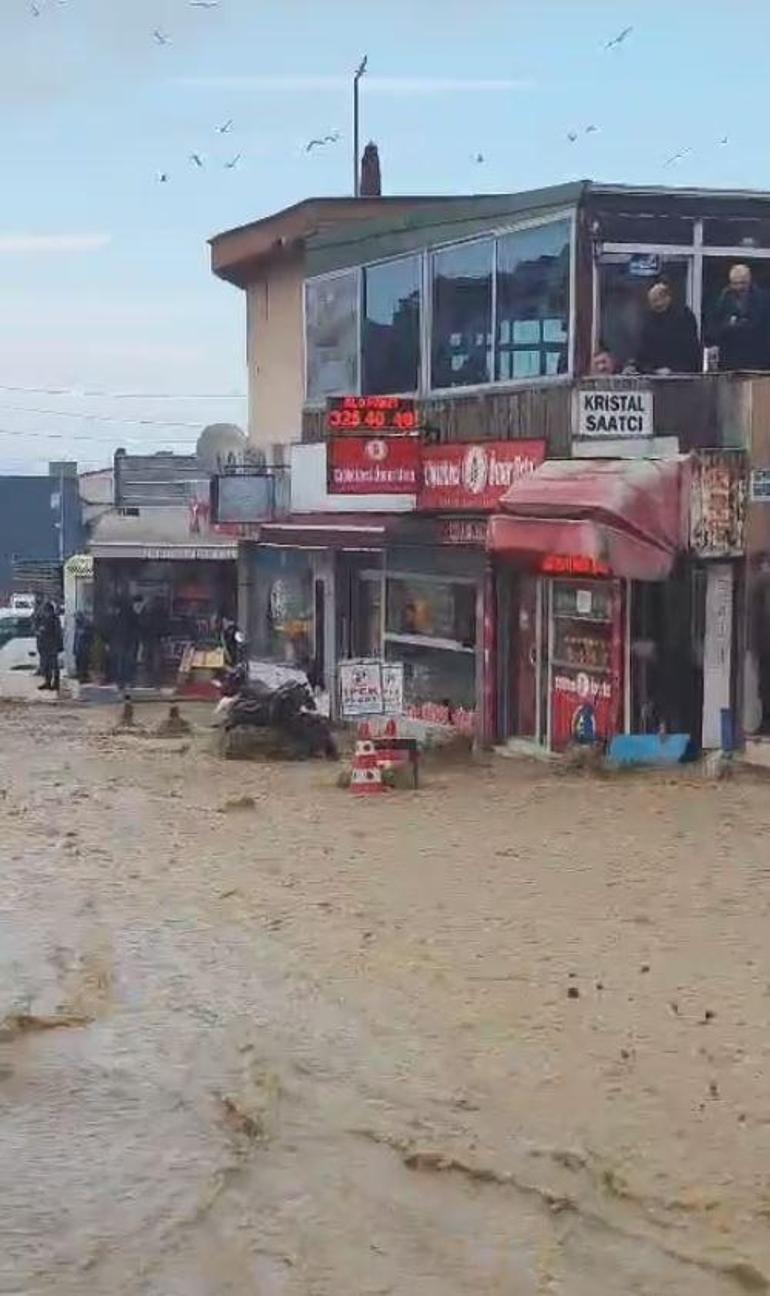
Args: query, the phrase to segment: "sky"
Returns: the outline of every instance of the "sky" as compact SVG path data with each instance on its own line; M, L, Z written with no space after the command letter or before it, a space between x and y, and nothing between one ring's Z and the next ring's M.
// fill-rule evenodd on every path
M365 53L369 64L362 86L363 138L378 141L385 194L508 192L581 178L618 182L770 189L765 132L767 94L764 52L770 45L770 4L755 0L492 0L204 0L208 7L185 0L0 0L0 472L43 472L49 459L74 458L85 468L108 464L117 445L134 452L191 447L207 422L246 422L245 310L242 292L211 277L206 239L309 196L351 192L350 78ZM309 139L339 132L339 140L307 153ZM623 42L606 46L630 26Z

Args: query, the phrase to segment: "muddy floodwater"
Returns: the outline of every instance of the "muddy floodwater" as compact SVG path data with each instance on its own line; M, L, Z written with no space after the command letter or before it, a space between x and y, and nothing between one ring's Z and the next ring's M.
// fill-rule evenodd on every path
M770 1291L770 784L737 779L714 785L695 776L603 779L509 761L433 769L423 790L360 800L337 788L329 766L224 763L203 727L183 740L111 735L111 717L53 705L0 707L0 1293L9 1296L479 1296L733 1296Z

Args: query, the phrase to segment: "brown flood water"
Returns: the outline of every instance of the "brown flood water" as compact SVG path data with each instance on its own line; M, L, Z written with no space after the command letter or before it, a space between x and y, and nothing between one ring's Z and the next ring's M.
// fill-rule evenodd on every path
M226 764L214 756L205 731L181 742L108 735L110 717L50 707L0 707L0 1292L7 1296L244 1296L535 1296L544 1292L576 1296L725 1296L770 1291L770 787L740 780L716 785L680 778L597 780L500 761L481 768L434 770L422 791L359 801L335 787L328 767Z

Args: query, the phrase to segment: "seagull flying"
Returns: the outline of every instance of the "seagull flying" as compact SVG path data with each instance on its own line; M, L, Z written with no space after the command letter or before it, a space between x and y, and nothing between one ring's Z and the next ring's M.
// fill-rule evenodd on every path
M306 146L305 151L309 154L314 148L323 147L328 144L333 144L339 142L340 138L340 132L336 131L323 137L311 139Z
M595 125L591 124L585 128L585 134L587 135L599 132L599 127Z
M628 26L605 44L605 49L619 48L628 38L634 30L632 26Z
M158 45L165 45L170 43L170 38L159 29L157 27L153 32L153 37Z
M476 164L483 164L485 161L485 156L480 152L475 155L473 159Z
M694 150L690 147L671 155L664 163L664 167L668 167L673 165L689 156Z
M724 146L728 145L729 141L729 137L725 135L725 136L721 137L719 141L720 146Z
M567 140L571 143L577 142L578 134L574 131L569 131L566 136Z
M225 169L235 169L242 155L241 153L237 153L231 160L224 162Z
M223 135L228 133L232 129L233 125L233 119L229 119L222 124L217 126L216 129L217 132Z
M212 9L217 8L219 4L219 0L189 0L190 7L195 7L203 9Z
M39 6L32 0L30 7L30 11L33 17L39 17L41 12Z
M166 172L159 172L157 176L157 182L163 184L169 182L169 174Z
M194 152L189 155L189 159L196 167L200 168L204 168L204 162L202 156L198 153Z

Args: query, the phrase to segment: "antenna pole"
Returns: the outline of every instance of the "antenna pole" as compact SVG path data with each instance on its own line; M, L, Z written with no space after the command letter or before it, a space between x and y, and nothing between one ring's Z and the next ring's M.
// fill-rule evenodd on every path
M354 181L353 194L357 199L360 195L360 98L359 83L367 68L368 56L365 55L355 73L353 81L353 153Z

